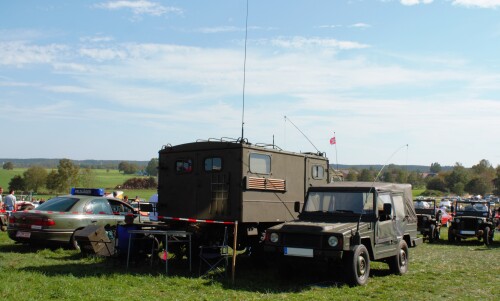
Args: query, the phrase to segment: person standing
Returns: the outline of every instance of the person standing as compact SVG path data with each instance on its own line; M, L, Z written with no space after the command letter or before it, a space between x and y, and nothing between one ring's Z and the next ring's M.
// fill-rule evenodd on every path
M7 211L15 211L16 202L16 198L14 195L14 190L11 189L9 192L9 196L8 194L5 198L5 205L4 205Z

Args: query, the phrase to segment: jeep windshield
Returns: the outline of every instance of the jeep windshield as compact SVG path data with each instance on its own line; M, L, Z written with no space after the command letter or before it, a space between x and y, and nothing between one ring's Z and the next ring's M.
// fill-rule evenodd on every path
M487 202L457 202L456 205L456 215L469 216L488 216L489 210L490 212L489 207Z
M309 192L304 211L311 213L315 212L328 213L340 213L363 214L373 214L373 193L362 192L330 191L312 191Z

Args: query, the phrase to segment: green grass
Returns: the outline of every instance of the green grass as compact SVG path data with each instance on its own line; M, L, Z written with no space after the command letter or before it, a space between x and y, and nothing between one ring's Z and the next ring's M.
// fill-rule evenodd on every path
M494 243L489 248L474 240L468 240L459 244L451 245L446 242L446 228L442 228L444 241L432 244L426 243L410 250L410 265L408 274L401 276L391 275L385 263L372 263L372 275L368 284L363 287L349 287L343 283L341 273L324 273L325 268L298 269L286 279L281 278L274 265L261 266L252 264L246 259L238 257L236 281L234 285L226 278L198 278L195 272L189 274L184 262L179 265L172 262L169 276L164 276L162 267L136 264L127 271L124 263L106 259L80 256L76 251L60 249L32 249L26 246L15 244L7 238L5 232L0 234L0 300L159 300L302 300L489 300L496 300L498 296L498 284L500 280L500 242L498 232Z

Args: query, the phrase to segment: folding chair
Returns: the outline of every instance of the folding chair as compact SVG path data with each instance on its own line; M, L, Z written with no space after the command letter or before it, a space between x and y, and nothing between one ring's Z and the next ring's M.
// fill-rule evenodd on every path
M222 244L220 245L200 246L200 251L199 256L200 260L199 267L199 276L202 277L208 274L209 272L221 269L223 269L225 274L227 274L227 270L229 253L228 246L227 227L225 227L224 232L224 236Z

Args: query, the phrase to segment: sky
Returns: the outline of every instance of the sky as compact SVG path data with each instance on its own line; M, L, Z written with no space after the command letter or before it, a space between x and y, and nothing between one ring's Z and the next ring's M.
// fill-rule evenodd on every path
M242 136L252 143L274 143L282 149L297 152L324 151L332 164L368 164L429 165L436 162L443 166L459 164L469 167L486 158L495 168L500 162L500 84L500 0L272 0L249 0L245 0L177 1L149 0L91 1L23 0L0 1L0 158L66 158L76 160L149 160L157 157L162 145L174 145L209 139L238 138ZM334 135L337 144L329 144Z

